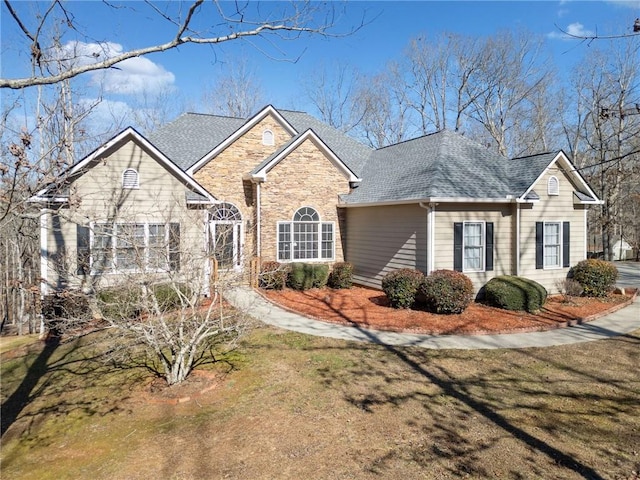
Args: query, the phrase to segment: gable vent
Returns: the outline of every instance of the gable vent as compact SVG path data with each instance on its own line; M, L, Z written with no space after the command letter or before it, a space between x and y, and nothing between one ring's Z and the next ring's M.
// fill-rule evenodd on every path
M557 177L553 176L551 176L548 181L548 195L552 196L556 196L559 195L559 182Z
M138 172L134 169L127 169L123 172L122 179L122 184L123 188L128 189L135 189L139 188L139 181Z

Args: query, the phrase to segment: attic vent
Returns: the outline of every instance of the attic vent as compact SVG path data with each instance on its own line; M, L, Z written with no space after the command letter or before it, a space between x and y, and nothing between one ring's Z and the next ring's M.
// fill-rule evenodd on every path
M273 146L275 142L274 141L274 133L270 130L264 130L262 136L262 144L264 145Z
M139 188L139 181L138 172L134 169L126 169L122 175L122 187L126 189L135 189Z
M551 176L548 181L548 195L552 196L556 196L559 195L559 182L557 177L553 176Z

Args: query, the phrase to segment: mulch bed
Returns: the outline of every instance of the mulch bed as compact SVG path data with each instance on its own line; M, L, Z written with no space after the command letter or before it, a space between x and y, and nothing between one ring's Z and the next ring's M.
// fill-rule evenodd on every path
M472 303L462 314L440 315L419 310L391 308L383 291L362 287L354 287L350 289L336 290L327 288L302 291L287 289L281 291L269 290L260 290L261 294L270 301L286 309L297 312L309 317L327 322L388 331L430 334L491 334L517 332L542 331L580 323L594 319L630 303L635 297L636 291L626 292L626 295L612 293L608 297L601 299L577 297L566 303L561 296L549 297L544 307L536 314L509 311L487 306L479 303Z

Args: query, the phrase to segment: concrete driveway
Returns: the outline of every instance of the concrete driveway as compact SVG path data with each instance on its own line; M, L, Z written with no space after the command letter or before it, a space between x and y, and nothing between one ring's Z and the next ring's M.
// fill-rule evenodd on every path
M633 262L625 261L619 262L612 262L617 268L619 273L619 277L616 285L620 287L635 287L640 288L640 262Z

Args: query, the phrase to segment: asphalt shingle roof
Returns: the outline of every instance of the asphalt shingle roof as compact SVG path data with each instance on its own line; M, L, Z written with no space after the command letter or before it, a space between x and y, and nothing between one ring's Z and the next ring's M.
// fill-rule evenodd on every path
M245 119L212 115L191 113L184 113L175 120L161 127L149 136L149 140L169 158L182 169L186 170L216 147L245 123Z
M446 130L376 150L372 149L334 128L303 112L284 110L277 111L298 132L291 141L310 128L363 182L348 195L342 195L342 201L347 204L415 201L432 198L505 199L509 196L521 197L555 157L557 152L547 153L509 160L460 134ZM246 123L247 119L202 114L186 113L150 135L150 141L181 168L187 170ZM288 142L271 156L255 167L254 174L292 142Z

